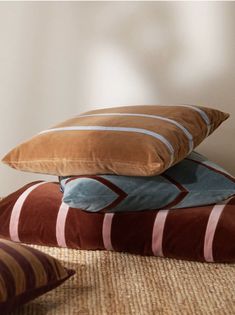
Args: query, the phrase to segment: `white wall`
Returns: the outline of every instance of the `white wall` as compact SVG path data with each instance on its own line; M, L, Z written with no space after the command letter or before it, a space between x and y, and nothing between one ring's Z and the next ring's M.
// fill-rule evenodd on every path
M0 2L0 153L1 157L15 145L42 130L70 116L86 110L99 107L132 104L181 103L202 104L218 108L231 113L231 118L213 135L199 147L199 151L209 156L235 174L235 147L234 143L235 127L235 2L229 2L10 2ZM13 170L6 166L0 165L0 195L6 195L28 181L46 177L42 175L28 174Z

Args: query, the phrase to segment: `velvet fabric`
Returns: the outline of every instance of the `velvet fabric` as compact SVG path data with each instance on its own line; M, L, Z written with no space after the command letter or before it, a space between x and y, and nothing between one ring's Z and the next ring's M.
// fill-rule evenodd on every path
M220 167L206 158L196 152L192 152L189 156L160 175L152 177L119 176L115 175L85 175L60 178L61 187L64 193L63 201L71 207L78 208L92 212L112 212L135 211L144 211L148 209L175 208L180 208L200 206L216 203L222 201L235 194L235 178Z
M64 268L56 259L33 248L15 243L4 239L0 239L0 314L4 315L9 313L19 306L57 287L74 274L74 271Z
M80 209L70 208L62 202L62 194L58 183L48 183L43 181L30 183L2 200L0 204L0 237L18 242L91 250L110 250L126 252L142 255L151 255L198 261L217 262L235 262L235 197L217 204L206 206L178 209L167 209L117 213L89 213Z
M130 176L153 176L161 173L184 158L222 123L230 115L211 108L187 105L175 106L145 105L147 106L129 106L110 108L86 112L63 122L49 129L43 131L29 140L21 144L12 150L3 158L3 162L14 168L24 171L49 174L60 176L81 175L112 174Z

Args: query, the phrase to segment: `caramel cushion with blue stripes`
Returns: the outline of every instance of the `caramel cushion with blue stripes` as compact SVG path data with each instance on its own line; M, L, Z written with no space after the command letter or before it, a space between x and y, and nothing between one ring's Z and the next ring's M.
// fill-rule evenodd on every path
M0 314L4 315L9 313L17 307L35 298L60 285L67 279L75 273L71 270L67 270L55 259L50 256L30 247L14 243L8 240L0 239Z
M92 212L112 212L135 211L143 211L147 209L178 208L192 207L211 204L222 201L235 194L235 178L220 167L206 158L196 152L192 152L187 158L170 168L162 174L151 177L120 176L114 175L84 175L68 177L61 177L60 181L63 192L64 192L63 201L71 207L78 208Z
M180 209L167 209L114 213L90 213L79 209L71 208L62 202L62 196L59 183L42 182L30 183L2 200L0 204L0 237L18 242L64 247L88 250L109 250L127 252L134 254L158 256L207 262L235 262L235 197L213 205Z
M180 161L185 157L221 124L229 115L218 110L211 108L187 105L175 106L145 105L147 106L128 106L102 109L87 112L72 118L52 128L43 131L29 140L16 147L3 158L3 162L14 168L25 171L65 176L74 175L82 175L111 174L131 176L153 176L161 173L171 166Z

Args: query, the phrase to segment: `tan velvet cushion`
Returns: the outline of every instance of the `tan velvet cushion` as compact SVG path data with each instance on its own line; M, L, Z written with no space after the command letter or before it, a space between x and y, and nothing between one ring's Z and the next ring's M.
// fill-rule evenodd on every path
M177 106L128 106L90 111L70 119L40 133L31 139L16 147L4 157L3 162L14 168L24 171L60 175L107 174L142 176L157 175L184 158L225 120L230 115L214 109L187 105Z

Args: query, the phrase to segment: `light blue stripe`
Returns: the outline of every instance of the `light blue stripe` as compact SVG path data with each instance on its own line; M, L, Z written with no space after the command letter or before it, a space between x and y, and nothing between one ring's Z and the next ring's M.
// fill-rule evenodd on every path
M194 146L193 141L193 137L191 133L182 125L176 121L175 120L164 117L157 115L144 114L128 113L99 113L97 114L90 114L80 115L76 117L79 118L86 117L105 116L125 116L142 117L156 119L168 122L173 124L183 131L189 141L189 153L193 150Z
M198 112L206 124L207 126L207 136L209 135L211 128L211 123L209 118L205 112L200 108L197 107L193 105L179 105L181 106L190 108Z
M39 134L49 133L49 132L70 131L89 131L93 130L98 131L111 131L139 133L148 135L153 137L159 140L166 145L171 155L171 159L170 164L171 165L174 160L174 149L170 142L163 136L159 134L152 131L140 128L123 127L119 127L99 126L68 126L66 127L62 127L50 129L40 132Z

